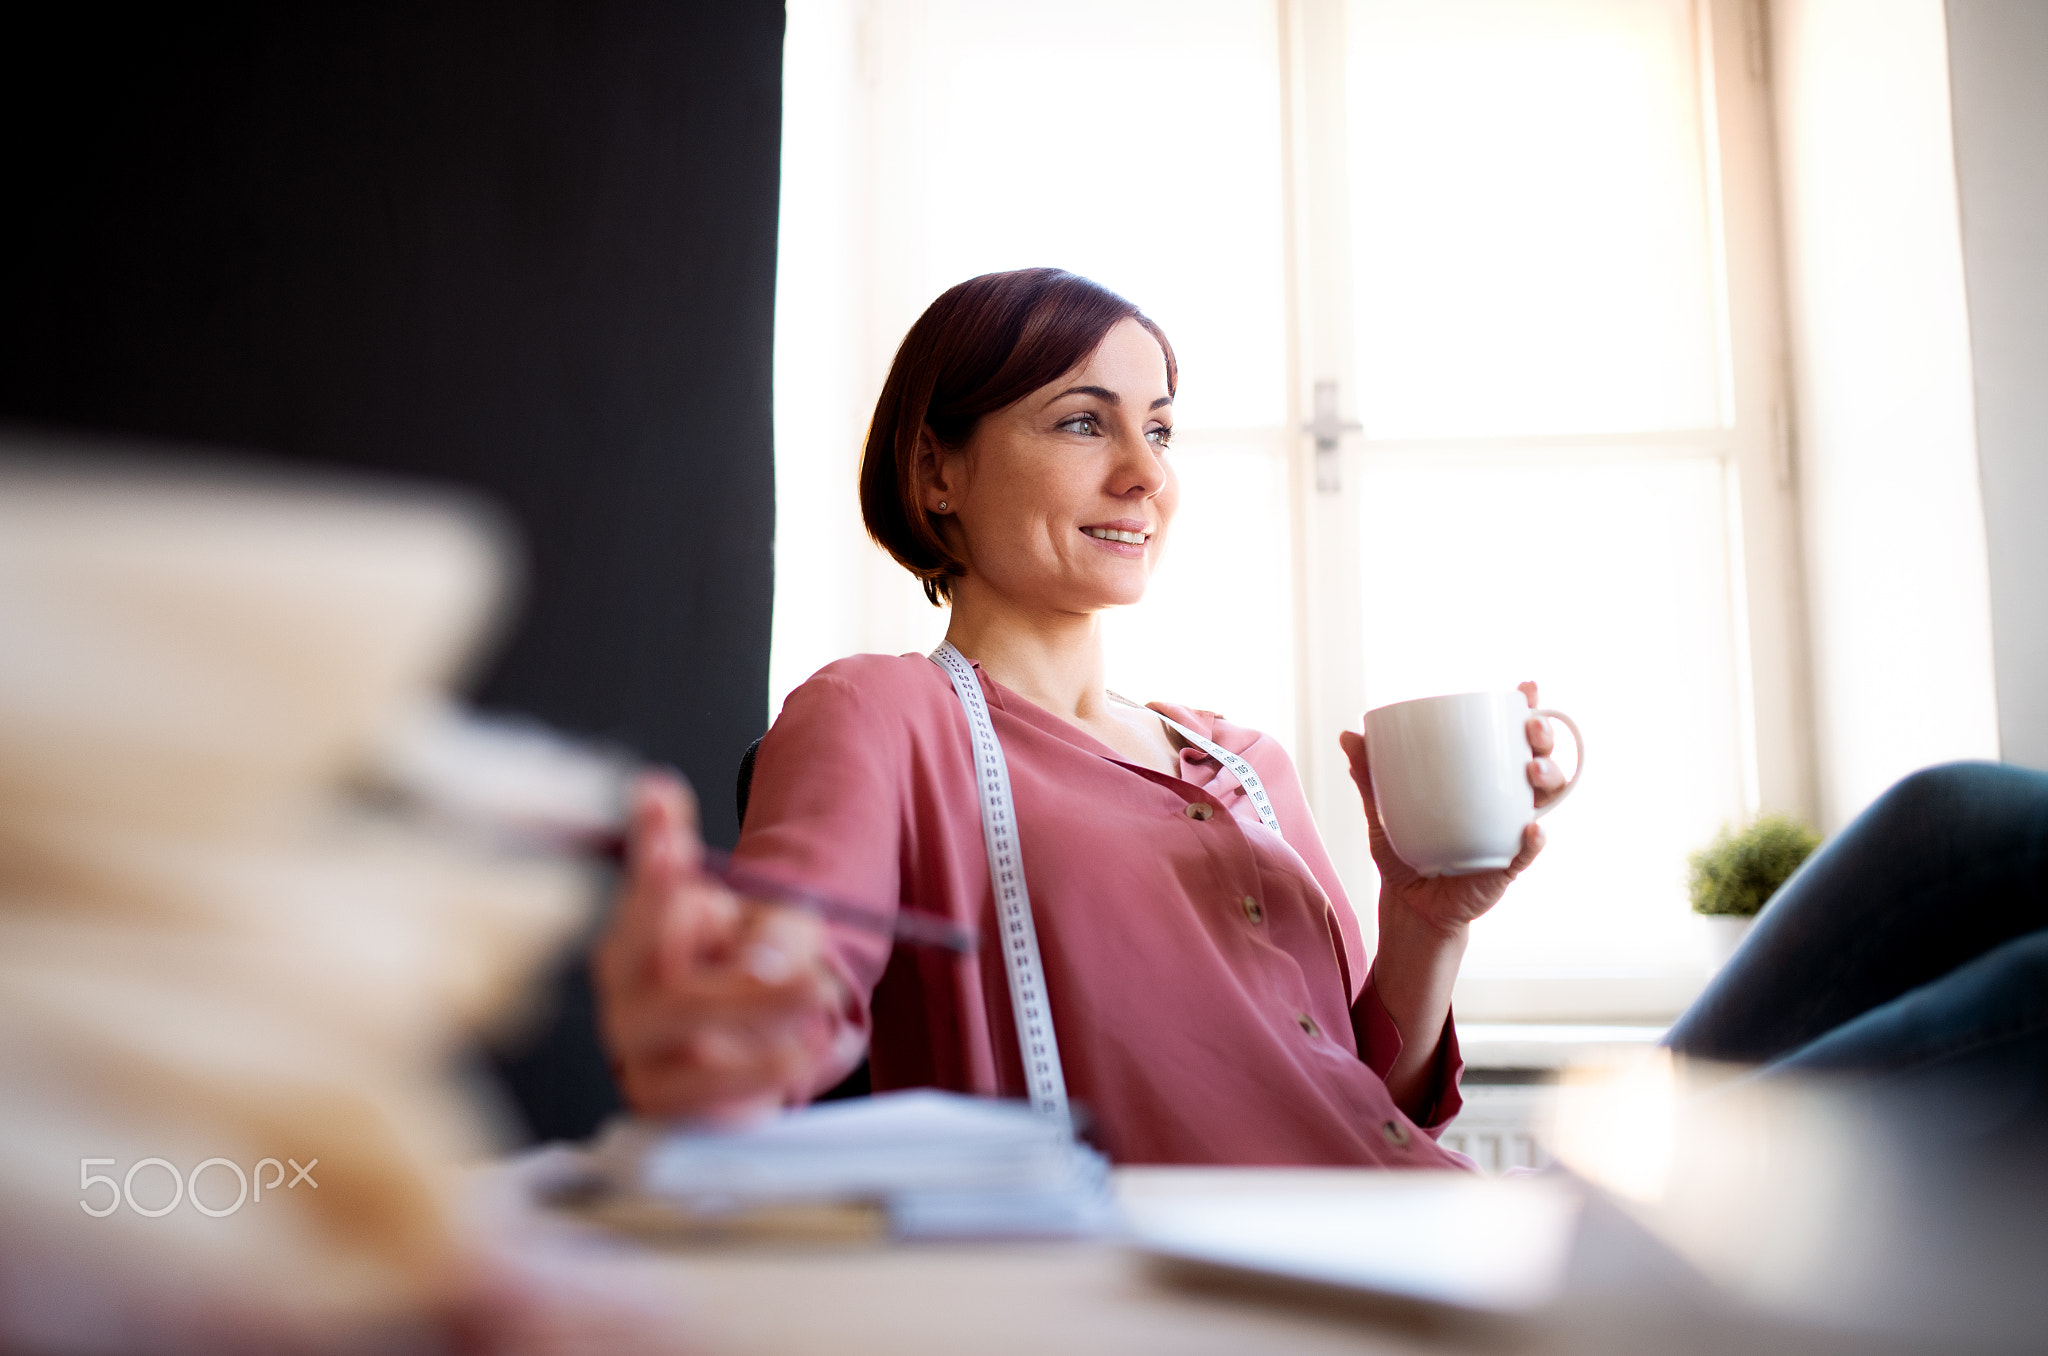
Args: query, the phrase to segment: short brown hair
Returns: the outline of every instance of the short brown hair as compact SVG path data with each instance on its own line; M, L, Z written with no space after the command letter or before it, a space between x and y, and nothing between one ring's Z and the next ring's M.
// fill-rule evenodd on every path
M870 536L921 581L934 606L951 600L952 581L966 571L939 536L917 493L918 434L928 427L940 445L954 449L968 441L982 416L1005 408L1082 364L1117 324L1133 318L1158 340L1164 356L1169 393L1177 388L1177 361L1162 329L1129 301L1090 280L1057 268L1035 268L983 275L953 286L936 299L912 326L898 350L876 406L861 462L860 495L864 521Z

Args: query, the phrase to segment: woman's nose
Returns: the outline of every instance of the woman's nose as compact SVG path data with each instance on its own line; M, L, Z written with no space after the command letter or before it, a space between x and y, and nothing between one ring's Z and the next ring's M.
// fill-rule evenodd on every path
M1141 434L1118 439L1119 456L1112 472L1114 479L1111 489L1119 497L1134 495L1149 497L1158 493L1165 485L1168 473L1159 449Z

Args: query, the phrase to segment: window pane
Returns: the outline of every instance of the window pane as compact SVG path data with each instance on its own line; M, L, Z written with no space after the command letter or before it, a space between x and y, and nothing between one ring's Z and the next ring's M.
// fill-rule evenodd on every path
M1352 0L1349 10L1348 129L1360 407L1368 438L1580 433L1707 427L1717 424L1717 325L1693 19L1687 0Z
M1685 457L1457 467L1375 467L1363 476L1361 534L1366 605L1366 705L1538 680L1543 704L1571 713L1588 736L1590 771L1569 800L1545 820L1551 845L1498 909L1475 927L1466 969L1478 974L1547 969L1691 969L1698 959L1684 894L1685 856L1743 810L1724 469L1716 458ZM1569 734L1560 729L1560 765L1570 768Z
M1113 5L1074 0L1024 5L986 1L933 6L928 66L935 84L923 109L932 143L926 182L926 298L965 278L996 270L1051 264L1085 274L1122 293L1159 321L1175 345L1184 375L1178 417L1185 426L1272 426L1284 422L1286 404L1277 25L1273 4L1236 0L1139 0Z
M1180 474L1182 500L1163 560L1142 606L1111 612L1105 620L1110 686L1136 701L1170 700L1218 712L1277 737L1291 749L1295 738L1293 609L1289 595L1288 478L1284 457L1264 450L1195 450L1176 447L1172 454Z

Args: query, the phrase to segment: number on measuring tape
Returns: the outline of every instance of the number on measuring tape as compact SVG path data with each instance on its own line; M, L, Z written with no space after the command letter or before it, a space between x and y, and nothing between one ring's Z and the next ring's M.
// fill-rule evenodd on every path
M1240 783L1264 827L1277 834L1281 832L1276 814L1260 778L1248 761L1162 713L1151 711L1161 720L1207 754L1225 766ZM1151 710L1118 694L1110 693L1115 699L1146 710Z
M965 712L973 745L983 829L1013 1011L1032 1108L1071 1133L1072 1122L1019 848L1006 763L973 667L948 641L929 657L946 671Z

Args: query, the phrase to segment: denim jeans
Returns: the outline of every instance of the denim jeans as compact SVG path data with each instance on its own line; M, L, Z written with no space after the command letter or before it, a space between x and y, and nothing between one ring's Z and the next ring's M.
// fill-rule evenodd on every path
M1765 1066L1767 1071L1858 1073L1891 1082L1934 1076L2014 1093L2035 1112L2048 1107L2048 774L1990 763L1960 763L1926 769L1902 780L1806 862L1773 898L1736 954L1672 1028L1665 1041L1686 1055Z

